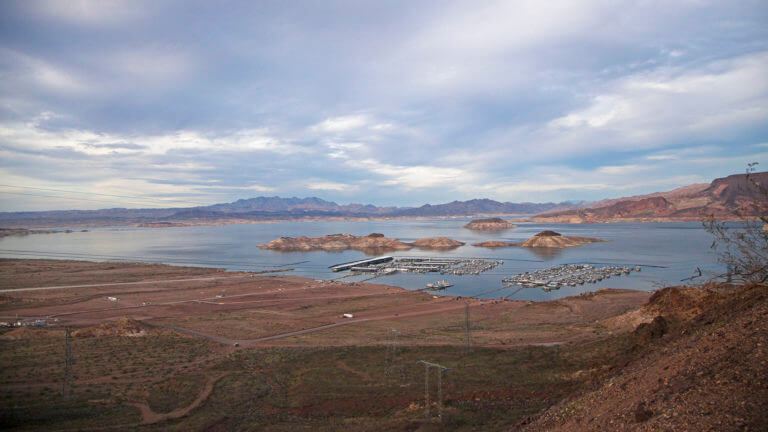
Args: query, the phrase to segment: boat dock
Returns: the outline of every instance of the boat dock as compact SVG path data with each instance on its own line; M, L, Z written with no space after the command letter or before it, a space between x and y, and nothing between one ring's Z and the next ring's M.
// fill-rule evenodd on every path
M474 258L461 259L406 257L393 258L388 256L335 265L329 268L335 272L349 270L355 273L372 273L381 276L399 272L408 273L427 273L438 272L442 274L457 275L477 275L503 264L503 261Z
M539 287L546 291L560 288L564 286L571 286L582 285L586 283L595 283L614 276L628 275L633 271L637 272L641 271L641 267L613 266L597 267L587 264L564 264L532 272L527 272L515 275L511 277L502 279L502 283L508 286L520 286L526 288Z
M391 256L384 256L380 257L357 261L339 264L329 267L332 271L337 272L351 269L354 267L362 268L369 267L373 265L393 261L394 258Z

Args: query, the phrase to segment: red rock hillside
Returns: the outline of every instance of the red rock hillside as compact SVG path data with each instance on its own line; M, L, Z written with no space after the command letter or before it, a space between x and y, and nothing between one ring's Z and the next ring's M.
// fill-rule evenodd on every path
M604 201L591 208L540 214L527 220L532 222L563 223L636 222L698 221L711 215L720 220L738 220L742 215L753 217L763 214L768 210L768 171L763 173L734 175L714 180L709 186L694 185L681 188L668 192Z

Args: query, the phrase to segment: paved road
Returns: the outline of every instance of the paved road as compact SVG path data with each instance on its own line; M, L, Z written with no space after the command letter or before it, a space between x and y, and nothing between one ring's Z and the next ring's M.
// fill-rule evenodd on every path
M76 288L101 287L148 284L159 283L172 283L198 281L205 281L240 278L247 278L251 276L237 275L239 276L206 277L179 279L155 280L151 280L131 282L103 283L101 284L77 285L48 286L44 287L19 288L15 289L4 289L0 290L0 293L6 293L30 291Z

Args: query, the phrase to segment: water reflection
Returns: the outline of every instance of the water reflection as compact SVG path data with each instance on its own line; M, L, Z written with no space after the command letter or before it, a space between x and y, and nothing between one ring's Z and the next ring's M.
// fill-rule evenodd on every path
M529 251L538 257L545 260L550 260L554 259L558 257L562 254L562 248L532 247L524 248Z

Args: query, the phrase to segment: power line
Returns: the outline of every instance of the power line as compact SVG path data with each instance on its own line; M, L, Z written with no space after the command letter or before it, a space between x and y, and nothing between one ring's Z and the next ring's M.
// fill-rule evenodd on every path
M81 201L98 202L116 204L132 204L144 206L150 206L154 204L132 202L120 201L115 201L99 200L84 198L69 197L58 195L50 195L36 194L17 192L4 191L0 191L0 194L4 194L19 195L41 197L54 198L72 200Z
M49 188L45 188L13 185L4 184L0 184L0 187L6 187L35 190L74 193L94 195L124 198L139 199L144 201L169 202L175 202L189 204L202 205L206 206L210 204L191 201L170 199L153 198L127 195L106 194L102 193L65 190Z

